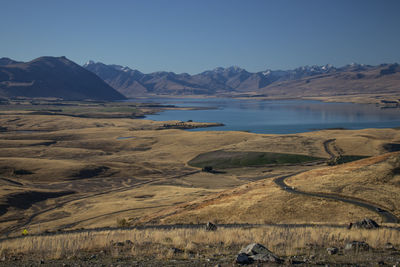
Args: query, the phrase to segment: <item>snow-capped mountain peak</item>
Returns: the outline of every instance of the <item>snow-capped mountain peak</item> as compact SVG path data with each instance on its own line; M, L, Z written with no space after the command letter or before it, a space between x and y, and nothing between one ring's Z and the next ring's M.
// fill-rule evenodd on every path
M90 60L86 62L83 66L84 67L86 67L92 64L94 64L96 63L92 60Z
M261 73L265 76L267 76L271 74L271 70L267 70Z
M239 72L245 70L237 66L231 66L226 69L227 70L233 72Z

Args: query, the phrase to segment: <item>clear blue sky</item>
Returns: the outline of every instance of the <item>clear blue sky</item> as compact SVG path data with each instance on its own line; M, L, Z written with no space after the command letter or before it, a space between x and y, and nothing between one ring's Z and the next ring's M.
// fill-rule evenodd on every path
M117 1L89 0L46 0L0 0L0 57L9 57L17 60L28 61L43 55L58 56L63 55L81 65L90 59L108 64L125 65L146 73L163 70L167 71L196 73L219 66L225 67L235 65L242 67L250 71L261 71L267 69L289 69L304 65L325 64L340 66L353 62L372 64L400 62L400 0L231 0L121 0Z

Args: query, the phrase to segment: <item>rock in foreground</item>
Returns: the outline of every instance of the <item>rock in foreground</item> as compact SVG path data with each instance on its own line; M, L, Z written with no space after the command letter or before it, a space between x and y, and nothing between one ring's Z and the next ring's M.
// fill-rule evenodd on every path
M356 222L354 223L350 223L349 227L347 228L352 229L352 228L359 229L374 229L379 228L378 222L377 224L374 220L367 218L366 218L361 221Z
M330 247L326 249L328 254L331 255L337 254L339 250L337 249L339 248L334 247Z
M354 241L347 243L345 247L345 250L350 251L368 251L370 247L369 246L366 242Z
M217 226L214 224L210 222L209 221L206 225L205 229L208 231L215 231L217 230Z
M278 257L261 244L255 243L253 243L241 249L237 257L236 262L240 264L249 264L255 261L264 262L282 263L284 261Z

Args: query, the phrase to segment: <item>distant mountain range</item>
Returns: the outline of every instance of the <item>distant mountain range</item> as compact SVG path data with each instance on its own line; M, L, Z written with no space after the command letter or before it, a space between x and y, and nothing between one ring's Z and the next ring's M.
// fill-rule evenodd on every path
M389 92L393 90L400 93L400 69L398 64L384 64L377 66L358 64L352 64L337 68L331 65L317 66L308 66L297 68L293 70L268 70L260 72L252 73L238 67L218 68L194 75L190 75L186 73L178 74L171 72L157 72L145 74L140 71L117 65L108 65L98 62L90 61L82 66L91 71L128 98L149 95L254 95L265 96L288 97L314 96L359 93L370 93Z
M88 61L83 67L93 72L105 81L111 86L123 94L128 97L134 97L140 95L154 94L161 95L211 95L241 92L257 91L275 82L280 81L295 80L303 77L331 72L335 69L329 65L320 67L318 66L300 68L288 71L275 71L269 70L262 72L252 73L235 66L227 68L219 68L194 75L190 75L186 73L178 74L171 72L156 72L148 74L141 73L140 71L117 65L108 65L98 62Z
M331 96L335 97L352 96L363 96L374 95L374 99L392 99L400 102L400 66L397 64L382 64L378 66L371 66L356 64L351 64L341 68L333 69L326 73L303 76L299 78L275 82L257 91L257 93L266 96L288 98L311 97L324 97Z
M107 84L96 75L64 57L41 57L29 62L18 62L8 58L0 58L0 97L53 97L71 100L93 99L94 100L112 100L125 99L125 97Z
M0 58L0 97L53 97L74 100L90 99L97 100L115 100L145 96L182 96L197 95L220 96L254 96L278 98L294 98L307 97L379 94L386 95L400 96L400 66L396 64L382 64L378 66L374 66L359 64L352 64L337 68L331 65L302 67L291 70L269 70L253 73L238 67L218 68L193 75L185 73L179 74L172 72L157 72L145 74L140 71L117 65L108 65L98 62L89 61L82 67L64 57L41 57L29 62L20 62L7 58Z

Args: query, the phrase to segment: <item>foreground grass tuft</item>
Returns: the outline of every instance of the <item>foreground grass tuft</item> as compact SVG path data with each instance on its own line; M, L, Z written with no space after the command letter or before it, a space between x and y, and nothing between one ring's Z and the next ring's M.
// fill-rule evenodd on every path
M245 229L220 228L215 232L210 232L202 229L144 230L131 229L121 230L74 233L66 233L48 236L29 236L22 238L0 241L0 257L20 254L31 255L38 255L44 258L53 259L76 256L83 252L105 251L113 257L120 257L123 250L115 248L123 248L124 244L129 244L128 250L124 250L125 256L142 257L155 257L159 259L167 259L176 256L174 251L179 251L179 257L186 257L192 253L207 255L218 253L222 255L227 255L237 253L237 249L250 243L257 242L263 244L277 254L284 257L299 254L306 255L314 252L312 248L321 247L325 248L330 246L343 247L348 242L355 240L367 242L373 249L381 249L389 242L396 246L400 246L400 231L394 229L358 230L349 230L341 228L323 227L304 227L290 228L273 226Z

